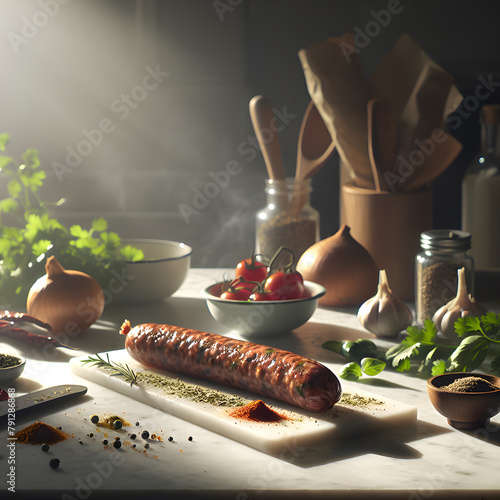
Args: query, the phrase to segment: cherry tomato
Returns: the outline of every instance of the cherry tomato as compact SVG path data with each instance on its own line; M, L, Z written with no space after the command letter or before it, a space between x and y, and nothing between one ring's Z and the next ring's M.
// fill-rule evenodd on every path
M273 300L272 295L271 293L259 292L255 292L250 295L250 300L253 301L268 301Z
M261 282L265 280L268 274L268 267L261 262L257 261L253 254L251 258L245 259L238 263L235 270L235 274L236 278L241 277L246 281Z
M276 294L280 298L272 300L283 300L298 299L303 297L305 289L302 276L297 272L289 272L277 271L268 277L264 284L264 291Z
M246 288L239 288L237 289L231 289L224 292L219 297L228 300L247 301L252 293L252 291Z

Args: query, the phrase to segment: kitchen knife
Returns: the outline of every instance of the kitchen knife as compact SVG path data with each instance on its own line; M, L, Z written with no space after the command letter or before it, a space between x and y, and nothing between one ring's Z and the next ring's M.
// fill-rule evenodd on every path
M11 398L0 402L0 419L5 418L9 413L16 416L22 411L33 408L42 406L46 406L50 403L71 399L84 395L87 391L87 387L78 385L63 385L55 386L43 389L20 396L14 398L15 404Z

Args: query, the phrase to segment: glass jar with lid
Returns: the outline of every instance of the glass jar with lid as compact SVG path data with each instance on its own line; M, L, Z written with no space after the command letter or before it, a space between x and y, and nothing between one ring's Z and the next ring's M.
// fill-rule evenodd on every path
M291 177L284 180L267 179L265 189L267 200L266 207L256 213L256 253L263 255L271 259L281 246L286 247L294 253L294 264L296 264L302 253L319 240L319 213L310 204L311 183L309 179L297 181ZM289 260L290 256L286 254L285 258Z
M421 244L422 252L416 256L416 273L415 277L416 287L415 298L416 320L419 325L423 324L426 319L431 319L436 311L455 297L457 292L458 276L458 269L465 268L466 283L469 293L473 293L473 282L474 262L468 251L471 247L471 234L463 231L441 229L443 230L432 230L421 233Z
M482 107L481 118L481 149L467 171L462 183L462 230L471 233L474 243L471 254L474 259L476 269L487 270L493 269L500 270L500 232L498 228L498 217L500 213L500 105L486 105Z

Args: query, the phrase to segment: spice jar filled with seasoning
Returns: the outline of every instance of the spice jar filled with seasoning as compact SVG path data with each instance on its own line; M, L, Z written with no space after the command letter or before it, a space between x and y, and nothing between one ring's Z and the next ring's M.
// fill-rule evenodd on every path
M319 213L310 205L311 179L297 181L291 177L284 180L267 179L265 190L267 198L267 206L256 214L256 253L271 258L282 246L291 250L294 255L294 265L297 263L302 253L319 240Z
M455 297L457 292L458 276L458 269L465 268L466 283L469 293L473 293L473 282L474 262L468 251L471 247L471 234L463 231L442 229L444 230L432 230L421 233L421 247L423 251L416 256L416 274L415 278L416 286L415 300L416 320L419 325L423 324L426 319L431 319L436 311Z

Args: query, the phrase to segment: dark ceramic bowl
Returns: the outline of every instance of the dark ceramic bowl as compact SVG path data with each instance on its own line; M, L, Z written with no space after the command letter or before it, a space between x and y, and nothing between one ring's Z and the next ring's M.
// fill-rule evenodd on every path
M495 416L500 410L500 377L485 374L456 372L439 375L431 378L427 382L427 388L430 400L432 404L437 411L448 419L448 423L453 427L459 429L474 429L487 426L491 417ZM459 378L472 377L470 376L484 378L499 389L486 392L451 392L442 388L452 383Z

